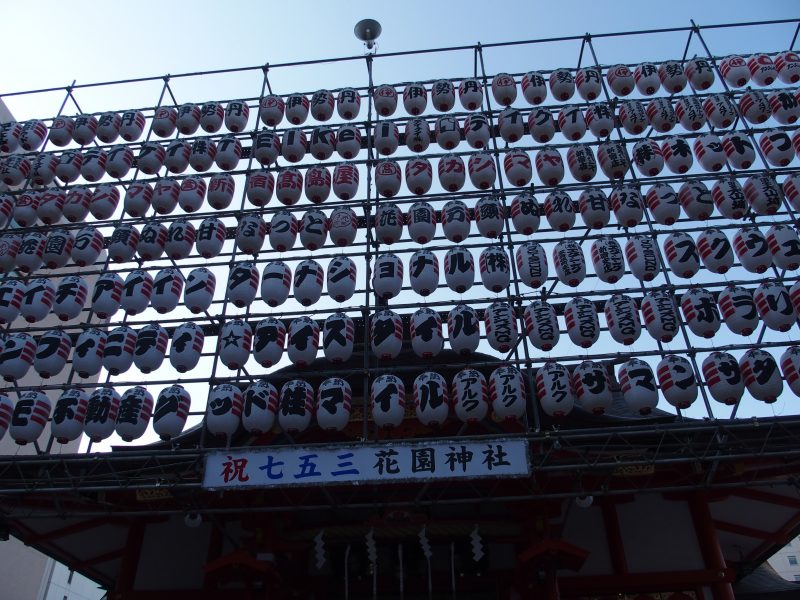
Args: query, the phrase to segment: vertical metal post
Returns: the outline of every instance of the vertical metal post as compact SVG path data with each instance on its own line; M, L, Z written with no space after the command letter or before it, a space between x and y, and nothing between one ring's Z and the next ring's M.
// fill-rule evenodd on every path
M369 427L370 409L369 405L370 385L369 346L371 317L370 313L372 289L372 257L373 243L377 252L378 242L373 240L372 213L373 170L376 164L374 156L374 142L372 129L374 84L373 79L373 55L368 53L365 57L368 76L368 110L366 123L367 157L366 167L367 173L367 194L366 199L362 204L365 222L365 277L364 304L361 309L363 321L363 387L362 410L362 437L365 442L369 437ZM379 197L376 190L375 199L375 209L376 215L379 203Z

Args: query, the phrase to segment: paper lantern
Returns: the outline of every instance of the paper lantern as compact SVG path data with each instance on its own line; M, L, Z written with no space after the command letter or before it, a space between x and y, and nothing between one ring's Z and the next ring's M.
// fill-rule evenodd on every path
M800 79L800 56L796 53L792 51L784 51L775 56L774 63L777 70L778 77L783 83L790 84L797 83Z
M209 394L205 418L205 422L208 432L212 435L228 439L235 434L239 426L244 403L242 394L239 388L230 384L222 384L213 388Z
M154 280L150 273L144 270L137 269L128 273L124 282L122 295L120 303L121 308L129 315L135 315L144 311L149 305L153 289Z
M771 329L784 332L789 330L797 320L797 315L788 292L782 283L771 281L764 281L758 286L753 294L753 299L762 321Z
M210 270L203 267L198 267L189 272L184 291L184 304L192 313L197 314L208 310L211 306L216 285L216 277Z
M337 135L336 148L338 154L343 158L348 160L354 158L361 151L361 134L359 128L354 125L344 125L339 128Z
M20 308L21 315L28 323L32 323L40 321L48 315L53 305L55 297L56 290L55 286L51 280L47 278L37 278L29 280L24 292L23 299Z
M298 229L298 224L294 214L286 210L281 210L273 214L270 224L269 237L270 247L279 252L284 252L291 249L295 245ZM259 250L263 241L259 221L264 221L257 217L253 219L254 215L248 220L242 219L237 237L237 246L241 238L243 243L249 237L250 241L246 244L250 252L254 254ZM245 235L250 231L254 232L250 236Z
M249 324L240 319L235 319L224 323L220 330L218 345L219 345L218 352L219 360L229 369L235 370L243 368L249 357L252 345L252 330Z
M392 86L385 84L375 87L373 94L373 102L376 110L381 116L386 117L391 116L396 110L398 98L396 90Z
M698 236L696 245L701 259L706 268L715 273L724 274L733 266L734 258L732 247L725 234L720 230L713 228L709 228L703 230Z
M225 173L217 173L210 178L208 186L207 196L209 204L215 209L220 210L227 208L232 201L235 188L235 182L232 175ZM269 198L272 193L272 185L274 182L271 173L264 183L268 188L268 194L264 203L268 202ZM253 185L253 174L248 181L248 186ZM247 188L248 198L250 200L250 187Z
M323 246L327 238L328 226L328 221L326 215L321 211L316 209L312 209L304 213L299 225L299 233L301 244L306 248L310 250L315 250Z
M359 181L359 172L357 166L352 163L342 163L335 167L332 180L334 193L339 199L347 200L355 197L358 193ZM310 182L307 176L306 184L307 194L309 189L313 188L313 182Z
M417 250L411 257L409 261L409 278L411 287L418 295L427 296L437 289L439 281L439 269L438 258L431 251L425 250Z
M332 92L322 88L313 94L310 103L310 111L313 118L318 121L327 121L332 117L335 105L335 98Z
M161 366L165 357L168 343L170 339L168 333L162 326L157 323L150 323L138 331L134 353L133 361L136 366L141 372L146 374L156 370ZM175 342L182 347L186 344L188 338L190 342L191 335Z
M120 306L121 297L123 286L123 281L117 273L108 271L100 275L95 283L92 299L92 309L102 320L116 313Z
M518 337L518 332L515 311L508 303L502 302L495 302L485 309L484 321L486 330L486 337L489 344L494 350L503 353L510 351L516 344Z
M442 331L442 323L441 318L437 312L427 307L423 307L411 314L410 323L411 347L415 354L422 358L431 358L436 356L441 352L444 342Z
M739 365L733 356L725 352L711 352L702 363L702 371L706 386L712 398L716 401L729 406L735 405L742 397L745 387Z
M525 100L530 104L535 105L541 104L547 98L547 89L544 78L539 72L533 71L524 74L520 83Z
M743 227L738 230L733 238L732 244L737 257L745 269L754 273L764 273L772 264L773 256L767 240L763 233L757 227Z
M593 135L599 138L606 138L614 128L614 116L607 104L603 103L596 103L589 106L586 111L585 116L585 121Z
M232 267L229 273L226 295L231 302L236 306L241 308L249 305L254 299L259 286L259 275L257 267L253 262L246 261L237 263Z
M344 379L333 377L324 380L318 389L317 396L316 416L319 426L326 431L341 431L347 426L350 416L352 397L352 391L350 386Z
M773 166L778 167L782 167L786 166L793 160L795 155L793 146L789 137L785 132L775 129L770 129L763 133L759 139L759 145L768 163Z
M694 90L699 91L708 89L714 82L714 68L710 62L704 58L695 58L687 61L684 67L684 71L689 83Z
M516 231L521 234L529 235L537 231L539 227L540 219L539 215L540 211L539 205L536 197L529 193L523 192L513 199L510 210L513 224ZM445 205L445 212L448 206Z
M647 331L654 339L666 343L670 342L678 332L679 326L678 316L672 296L665 292L646 292L641 302L641 309Z
M574 407L575 399L571 378L568 370L562 365L553 361L547 361L538 371L536 377L536 387L538 400L543 411L551 417L560 418L569 414Z
M315 260L307 259L299 263L296 268L293 282L295 299L304 306L309 306L317 302L321 296L324 277L324 272L321 266Z
M685 317L687 326L696 335L705 338L712 338L718 331L721 325L720 314L713 295L704 288L691 288L683 294L680 305Z
M489 406L486 380L480 372L474 369L464 369L457 373L453 379L451 390L451 398L455 414L463 423L476 423L482 421L487 415Z
M373 267L372 287L378 298L385 300L391 299L399 294L402 288L403 278L403 264L399 257L392 253L386 253L378 256L375 260Z
M578 70L575 76L575 82L578 93L582 99L588 101L595 100L602 92L601 72L598 68L590 67L585 67Z
M81 152L77 150L68 150L61 154L59 161L56 167L56 176L65 183L71 183L78 179L83 161L83 156ZM31 169L31 165L27 158L14 156L6 159L0 172L4 183L11 186L15 186L21 184L28 175Z
M299 200L303 187L303 178L298 169L291 167L280 169L276 179L275 191L277 199L283 204L289 206L293 205Z
M39 153L30 163L30 180L34 185L43 186L51 184L55 178L55 172L59 159L56 155L43 153Z
M241 416L242 424L247 431L254 434L263 434L269 432L274 425L279 406L277 389L270 383L263 378L255 381L246 388L243 395L243 410Z
M115 228L108 247L108 254L112 261L119 262L126 262L132 259L137 249L140 238L140 233L135 227L129 224L123 224Z
M620 122L626 132L632 135L637 135L643 132L646 127L650 124L644 107L639 101L633 100L620 102L619 115Z
M593 302L581 296L576 296L566 303L564 309L564 314L568 335L573 343L583 348L588 348L598 341L600 328L596 310Z
M106 173L105 167L107 163L108 157L107 153L103 150L99 148L92 148L83 154L83 158L80 170L80 174L86 181L93 182L99 181ZM164 153L164 149L159 146L161 153Z
M606 79L613 94L617 96L626 96L631 93L635 86L635 79L634 75L626 65L618 64L608 68L606 75Z
M236 246L244 253L254 255L261 251L265 239L267 226L261 216L256 214L245 214L240 220L236 230ZM284 251L294 243L294 236L292 232L292 225L296 226L293 216L285 211L279 211L273 215L270 232L270 243L275 250Z
M713 127L720 128L728 128L738 116L735 108L732 102L723 94L714 94L705 99L703 103L703 108L708 121Z
M618 179L624 177L629 168L629 163L624 146L617 142L612 142L601 142L597 150L598 161L603 172L609 179Z
M184 135L189 136L193 135L199 127L202 114L201 107L194 104L188 103L181 105L178 109L176 124L179 132Z
M40 120L32 119L22 123L20 133L19 142L24 151L38 151L43 144L48 132L46 125ZM113 140L102 140L109 144Z
M34 361L37 348L37 345L33 337L25 333L15 333L7 336L0 351L0 374L6 382L13 382L23 378L31 367Z
M631 184L621 184L613 187L609 202L614 211L618 224L624 227L633 227L637 225L641 222L643 215L643 203L640 191L637 187Z
M51 412L51 403L49 399L42 391L30 391L22 394L14 407L10 422L9 434L18 445L36 442L44 430Z
M605 302L604 309L604 313L611 337L617 342L626 345L631 345L638 339L641 333L641 324L636 303L631 297L621 294L614 294Z
M189 256L192 250L196 236L196 230L192 223L185 219L179 219L171 223L168 232L168 238L165 249L168 257L174 260L180 260Z
M416 195L422 195L428 192L432 183L432 167L429 161L424 158L414 158L406 162L405 171L406 184L410 192Z
M328 197L330 193L332 180L331 175L327 168L323 166L313 166L306 171L305 180L305 193L307 198L312 202L318 204L325 201ZM348 168L344 174L340 173L338 186L339 194L346 195L354 194L358 186L358 179L351 176L354 169Z
M390 360L396 358L399 354L402 347L403 335L403 326L402 319L395 313L387 308L374 314L371 319L370 328L370 340L373 353L377 356L379 360Z
M200 172L206 171L213 165L217 152L216 145L213 141L203 138L197 138L191 145L189 159L189 163L194 170Z
M102 360L104 353L107 337L107 333L95 328L91 328L83 331L78 337L74 347L72 367L75 372L81 377L85 378L99 373L102 366Z
M494 99L501 105L508 106L512 104L516 98L517 94L516 83L513 77L507 73L499 73L492 78L491 88Z
M430 143L430 129L426 119L412 119L407 122L404 132L405 141L408 148L414 152L424 152L428 147Z
M771 354L761 349L753 348L745 353L738 363L748 392L756 399L769 404L775 402L783 391L783 384L778 366Z
M800 396L800 347L796 346L790 346L782 355L780 359L780 366L785 380L794 394Z
M649 365L640 359L632 358L621 365L618 374L618 379L624 400L630 410L641 415L649 415L658 404L658 395L655 377Z
M162 106L155 109L151 127L152 132L156 135L163 138L172 136L175 131L177 126L178 112L175 108ZM116 137L116 134L110 140L102 140L108 143L113 142ZM114 113L109 114L116 116Z
M392 197L396 195L400 188L402 178L401 174L402 172L400 167L396 161L384 160L378 163L375 168L375 183L376 189L381 196L388 197Z
M465 204L459 200L450 200L444 205L441 218L443 231L448 240L458 243L462 241L469 235L470 225L470 217L469 212Z
M464 109L471 111L480 108L483 102L483 88L480 82L476 79L464 79L459 85L459 99Z
M632 152L633 161L640 173L644 176L656 176L661 172L664 166L664 158L661 149L657 143L649 138L645 140L641 140L634 145Z
M739 106L742 116L751 123L758 124L765 122L772 115L772 108L770 103L765 94L758 90L746 90L739 99Z
M538 350L549 351L558 343L560 335L557 317L554 309L551 305L544 301L534 300L525 308L524 315L524 321L528 337L530 341Z
M130 142L138 140L143 133L146 120L142 112L138 110L125 111L121 115L121 122L119 130L120 135L125 141Z
M726 325L734 334L749 336L759 324L758 313L750 291L739 286L728 285L720 293L717 302Z
M624 274L625 268L624 255L618 242L613 238L609 236L602 236L593 241L591 248L591 256L594 269L599 279L605 283L615 284Z
M507 144L519 141L524 136L524 125L525 123L519 110L513 108L507 107L498 114L498 130L502 138ZM583 116L580 112L580 121L583 122Z
M456 147L461 142L461 131L457 117L447 116L442 116L437 119L435 127L435 135L438 145L446 150L450 150Z
M176 206L180 192L180 182L171 178L165 178L157 181L153 189L151 200L152 206L158 214L164 215L172 212Z
M401 380L393 374L384 374L373 380L370 390L370 402L372 418L376 425L383 429L389 429L397 427L402 423L405 413L405 389Z
M53 312L62 322L76 318L82 311L88 292L88 284L79 276L71 275L61 279L56 291ZM8 308L12 311L19 308L21 301L21 288L14 284L19 283L7 280L0 289L0 297L4 302L8 302ZM0 310L0 320L4 320L6 315ZM16 298L19 292L19 300Z
M199 360L203 349L204 335L202 328L193 322L187 322L180 325L176 328L172 338L172 343L169 356L172 367L176 369L180 374L191 370L196 366Z
M712 212L714 207L712 195L706 186L702 181L688 181L682 185L678 192L678 197L682 207L688 218L694 220L704 220L708 219Z
M460 302L450 310L447 319L448 337L451 349L463 356L468 356L475 352L480 341L480 336L479 321L477 313L473 308Z
M464 136L471 147L479 149L485 148L489 143L492 134L488 118L480 113L476 113L468 116L464 121Z
M343 88L339 93L337 99L337 111L340 117L347 120L351 120L357 117L360 109L361 99L359 94L354 88Z
M796 123L800 114L800 104L795 95L788 91L775 91L770 94L768 98L769 103L773 116L778 123L785 125Z
M11 279L5 278L0 281L0 323L10 323L16 319L19 315L19 310L22 305L22 300L25 293L26 285L18 279ZM64 281L63 278L59 287L59 292Z
M506 152L503 158L503 165L505 174L508 181L513 185L519 187L527 185L530 181L532 177L532 167L530 158L525 151L516 149Z
M449 415L450 401L447 384L443 377L437 373L428 371L423 373L416 377L413 387L413 398L417 417L422 424L429 427L443 425Z
M0 271L7 273L11 271L15 266L16 258L22 242L22 237L15 234L5 234L0 237Z
M549 186L557 185L563 179L564 171L564 166L560 155L557 150L550 148L543 148L536 153L535 162L538 176L544 185Z
M164 163L170 173L181 173L186 170L190 163L190 157L192 157L192 146L181 140L173 140L167 147ZM206 164L210 165L214 157L203 156L202 154L198 154L195 158L195 164ZM109 174L114 176L109 170ZM117 175L116 176L121 177L124 175ZM109 163L111 159L109 154Z
M719 70L726 82L733 87L743 87L750 80L750 73L746 62L741 56L735 55L731 55L722 59L719 64Z
M154 404L152 395L143 386L137 386L126 391L121 398L115 429L117 433L124 441L129 442L142 436L145 432L149 423Z
M553 117L549 110L542 108L532 109L528 116L528 125L530 134L533 139L540 143L546 143L554 137L556 129Z
M596 415L601 415L612 406L613 399L608 374L605 368L600 363L593 361L584 361L575 367L572 374L572 382L577 401L583 409L591 412Z
M747 205L745 201L744 191L738 181L733 177L725 177L716 181L713 186L711 192L711 197L715 205L721 214L729 219L741 219L747 211Z
M49 269L58 269L64 267L69 260L72 249L73 249L75 240L71 232L67 230L56 230L48 235L44 250L42 257L45 265Z
M82 435L84 423L88 406L89 397L82 388L70 388L62 393L57 401L53 410L51 425L51 432L58 443L64 444L76 440Z
M36 224L38 220L38 208L40 204L42 196L38 193L34 191L28 191L17 196L13 208L13 216L18 226L25 227L32 226Z
M544 204L544 210L549 224L554 230L561 231L567 231L574 225L575 219L575 209L572 200L569 195L562 191L557 190L550 193L546 198Z
M685 96L680 98L676 104L675 109L676 114L682 126L689 131L696 131L703 127L706 121L706 118L701 101L695 96Z
M180 385L176 384L163 389L159 394L153 415L153 428L155 432L163 440L167 441L179 435L183 430L190 407L191 401L190 394Z
M373 144L378 153L385 156L391 155L397 150L399 143L399 131L394 122L388 122L385 121L376 123L373 135Z
M701 166L707 171L719 171L725 163L727 157L724 152L721 141L715 134L704 134L696 138L693 144L694 151Z
M201 106L200 126L206 133L216 133L221 128L224 121L225 112L221 104L217 102L207 102Z
M753 83L757 86L762 87L767 86L773 83L777 76L777 70L771 58L765 54L755 54L747 59L747 63Z
M231 101L227 103L224 112L224 122L227 129L235 134L241 132L246 129L249 116L249 107L245 101Z
M281 140L278 134L273 131L261 131L256 136L251 151L253 157L263 166L267 166L275 162L282 152Z
M678 121L677 116L670 100L666 98L655 98L647 104L646 113L652 127L657 131L663 133L672 130Z
M301 161L305 155L307 147L307 140L304 131L300 128L288 130L284 133L281 144L281 154L288 162L295 163Z
M105 369L113 375L118 375L127 371L133 363L134 352L137 340L137 332L132 328L125 326L121 326L115 328L110 331L107 337L102 364Z
M448 287L457 292L462 293L472 287L475 275L474 260L469 250L460 246L456 246L447 251L444 261L445 273L445 279Z
M331 241L338 246L349 246L356 238L356 233L358 230L358 219L353 209L343 206L335 209L331 214L330 223L330 231Z
M577 144L570 147L567 152L567 162L572 176L578 181L587 182L594 178L597 172L597 166L594 155L590 147L584 144Z
M259 117L264 124L270 127L274 127L280 123L284 116L285 104L282 98L276 95L271 94L266 96L261 100L259 108Z
M28 233L22 239L17 249L15 259L15 264L17 268L24 272L31 273L39 269L43 263L43 259L47 238L42 233Z
M679 409L688 409L696 399L698 390L695 376L689 361L682 357L670 354L665 356L657 365L656 371L662 395L669 404Z
M232 170L236 168L242 156L243 152L241 142L233 136L225 136L217 143L217 150L215 158L215 163L220 169L227 170Z
M72 341L69 334L59 329L52 329L41 334L36 345L36 353L33 360L33 367L37 373L46 379L58 374L63 370L67 363L67 359L72 348Z
M344 302L350 299L355 291L356 279L356 267L354 262L349 258L345 256L334 257L328 264L327 279L327 290L329 295L338 302Z
M430 204L423 202L416 202L410 207L407 219L409 234L414 241L420 244L425 244L435 236L436 224L436 216L434 211Z
M334 363L339 363L346 362L352 356L354 344L354 334L355 328L353 320L343 312L336 312L326 318L323 325L323 349L326 359Z
M501 247L491 246L484 249L481 253L479 261L481 279L484 286L488 289L497 293L508 288L510 281L510 267L508 257L505 251Z
M137 250L140 256L146 260L152 260L160 258L164 252L168 235L168 231L162 223L155 221L151 221L145 225L139 238L137 245Z
M153 292L151 296L151 306L160 314L164 314L170 312L176 308L179 302L183 291L184 281L182 274L177 268L166 268L159 271L154 278L153 288Z
M585 277L586 273L586 267L582 249L578 243L572 240L564 240L555 245L553 252L553 261L559 281L571 287L577 287Z
M188 213L196 212L202 207L206 191L206 182L202 177L196 176L191 176L186 178L181 182L181 186L178 198L178 202L182 210Z
M258 322L254 332L254 357L261 366L270 367L276 364L280 361L283 354L286 335L286 329L283 322L273 317L268 317Z
M504 208L501 200L498 196L493 195L480 198L475 206L475 221L481 235L488 238L497 238L502 232L504 224Z
M54 146L63 147L69 144L72 140L72 132L74 128L74 120L70 117L61 115L55 118L51 124L48 139Z
M376 211L374 224L375 228L375 239L384 244L390 245L396 242L401 238L404 220L403 214L396 204L389 203L380 203Z
M198 229L196 241L196 247L199 254L205 258L211 258L218 255L221 250L225 240L226 234L226 228L222 222L214 217L208 217L202 221Z
M493 157L487 153L475 153L468 159L468 169L470 180L477 189L485 190L493 186L496 178L496 169Z
M664 253L671 271L678 277L686 279L694 276L699 271L700 261L696 246L692 238L688 234L681 232L674 232L666 237L664 244Z
M773 254L773 261L776 267L780 269L795 270L800 266L800 261L797 257L799 253L800 245L800 240L796 231L792 228L786 225L774 225L768 230L767 239L770 249Z
M658 67L651 63L640 63L634 71L634 79L637 90L643 95L649 96L655 94L661 85L661 83L658 72Z

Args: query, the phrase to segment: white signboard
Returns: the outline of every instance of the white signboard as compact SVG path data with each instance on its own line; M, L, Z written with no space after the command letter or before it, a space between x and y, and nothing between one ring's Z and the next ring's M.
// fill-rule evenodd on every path
M412 480L436 480L441 479L522 477L530 474L527 439L497 439L481 441L450 441L390 443L350 446L321 446L265 448L217 452L207 455L203 483L204 488L216 489L331 484L387 483Z

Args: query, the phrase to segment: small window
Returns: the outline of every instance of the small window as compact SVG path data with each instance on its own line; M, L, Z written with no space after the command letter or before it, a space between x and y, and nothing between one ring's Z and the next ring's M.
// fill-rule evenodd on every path
M787 555L788 563L788 564L793 566L798 565L797 557L794 555L789 555L788 557Z

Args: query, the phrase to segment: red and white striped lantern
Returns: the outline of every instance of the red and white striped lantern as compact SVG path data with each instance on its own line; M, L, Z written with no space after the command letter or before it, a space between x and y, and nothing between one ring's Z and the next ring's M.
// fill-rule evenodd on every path
M721 141L715 134L710 133L701 135L695 139L693 146L694 152L701 166L707 171L719 171L725 163L727 157L723 149Z
M757 310L750 291L739 286L729 285L720 292L717 302L726 325L734 334L749 336L758 325L759 321Z
M590 187L582 191L578 201L579 211L586 226L592 229L600 229L608 224L610 217L609 203L604 191L600 188Z
M403 264L399 257L392 253L385 253L378 256L375 260L373 267L373 274L372 283L373 289L378 298L386 300L396 297L402 289L403 279Z
M302 94L295 93L287 96L285 103L285 115L288 121L294 125L300 125L304 123L309 115L310 103L307 97Z
M343 247L352 244L356 236L358 224L356 215L354 211L348 207L338 207L332 212L330 218L330 237L336 246Z
M555 190L546 197L544 204L544 211L546 215L548 223L552 229L563 232L567 231L573 227L575 223L575 208L571 198L566 192L559 190Z
M310 167L306 171L304 181L305 194L308 199L315 204L319 204L323 202L329 197L332 186L332 179L330 171L325 166L319 165ZM340 192L346 194L353 190L354 184L357 191L357 183L359 182L348 175L352 175L352 169L347 169L347 177L341 176L340 181ZM349 185L341 182L349 180Z
M773 166L778 167L786 166L794 159L795 155L794 149L791 141L788 135L783 131L776 129L770 129L763 133L759 139L759 145L763 152L768 163Z
M437 256L428 250L419 250L413 253L409 261L409 278L412 289L418 294L422 296L427 296L437 289L439 282L439 265Z
M183 173L189 165L189 159L191 155L191 148L188 143L180 139L176 139L169 143L165 160L165 165L170 173ZM113 148L109 156L109 165L111 162L113 152L118 150L123 153L131 151L126 147L118 147ZM107 171L114 177L122 177L125 175L114 175L107 164ZM133 158L131 153L130 161L132 164ZM122 158L127 162L124 153Z
M547 361L538 371L536 377L536 386L538 401L543 411L548 415L555 418L560 418L566 416L572 411L575 401L572 379L566 367L553 361Z
M402 347L403 333L403 325L401 317L389 309L385 309L374 314L371 319L370 341L372 350L379 360L390 360L396 358L399 354Z
M583 100L590 101L594 100L600 96L602 92L602 75L600 69L592 67L585 67L578 70L575 76L575 82L578 93Z
M740 400L744 392L745 386L740 370L739 364L733 356L726 352L712 352L702 363L702 371L706 386L713 399L728 406L733 406Z
M586 132L586 124L583 113L580 107L574 106L563 107L559 112L558 117L559 131L568 139L574 141L581 139Z
M546 147L541 149L536 153L535 162L537 173L542 183L546 186L554 186L560 183L564 175L564 165L560 153L554 148Z
M438 145L446 150L450 150L454 148L460 143L461 137L461 131L457 117L452 116L442 116L437 119L434 132Z
M752 80L754 84L760 87L771 85L775 80L778 74L776 67L771 58L765 54L755 54L746 60Z
M471 111L480 108L483 102L483 87L477 79L471 78L460 81L459 88L459 100L464 109Z
M697 249L704 265L711 271L718 274L724 274L733 266L734 258L733 251L730 243L724 233L718 229L712 228L707 228L700 233L697 239Z
M578 403L586 410L596 415L601 415L612 406L613 398L608 373L601 363L593 361L584 361L575 367L572 374L572 381Z
M750 72L746 61L740 55L731 55L722 59L719 64L719 68L722 75L726 82L732 87L742 87L747 84L750 78Z
M515 258L520 279L526 285L531 288L539 288L548 280L548 267L546 254L542 246L533 241L526 241L517 247L515 254Z
M780 359L780 365L784 378L792 391L796 396L800 396L800 347L796 346L790 346L782 355Z
M629 168L629 163L625 148L623 145L618 142L605 141L600 143L597 153L600 166L606 176L610 179L618 179L624 177Z
M586 267L583 252L579 244L573 240L564 240L555 245L553 252L553 261L559 281L570 287L577 287L586 275Z
M658 364L656 370L662 395L670 405L683 410L689 408L697 397L698 387L692 367L688 360L680 356L670 354L665 356Z
M748 392L756 399L769 404L775 402L783 391L783 384L778 366L771 354L762 349L754 348L747 351L742 357L739 362L740 369Z
M631 93L635 86L635 79L634 75L626 65L618 64L608 68L606 75L606 79L613 94L617 96L624 97Z
M682 207L688 218L694 220L707 220L713 211L714 205L712 196L705 184L699 180L688 181L682 185L678 192L678 197Z
M428 192L432 184L432 167L430 162L426 158L417 157L407 161L405 167L405 174L406 184L409 190L416 195L423 195Z
M621 365L618 374L618 379L624 400L630 410L641 415L649 415L658 404L658 395L655 377L649 365L641 359L632 358Z
M600 327L594 303L583 296L576 296L566 303L564 309L564 315L568 335L572 343L583 348L589 348L599 339Z
M411 346L414 353L421 358L428 359L436 356L442 351L444 340L442 332L442 323L441 318L437 312L427 307L422 307L412 314L410 320L410 326Z
M601 236L593 241L590 252L594 269L599 279L605 283L615 283L624 275L625 267L624 256L621 248L618 242L613 238L609 236Z
M748 203L754 212L759 215L770 215L774 214L781 208L783 197L781 190L774 178L769 175L756 175L747 178L743 187L743 193Z
M626 345L631 345L638 339L641 333L641 322L639 316L639 311L636 302L629 296L621 294L614 294L604 303L604 313L610 334L616 342Z
M405 388L400 378L391 374L385 374L376 378L372 383L370 389L370 402L372 419L379 428L390 429L400 426L404 418L405 412Z
M654 339L668 344L677 333L679 328L679 320L672 295L665 292L645 292L641 302L641 309L645 326L650 336Z
M549 110L542 108L532 109L528 116L528 126L531 137L537 142L542 143L546 143L554 137L556 130L555 120ZM585 121L589 122L588 117Z
M797 322L797 314L792 303L788 292L783 284L775 281L764 281L758 286L753 294L753 299L762 321L771 329L783 332L787 331Z
M637 135L643 132L645 128L649 125L649 120L643 104L636 100L628 100L620 103L619 115L620 123L624 127L625 131L632 135Z
M555 310L551 305L544 301L538 300L534 300L525 308L524 315L524 321L528 337L532 344L538 349L548 352L554 348L558 342L560 337L559 326Z
M402 170L396 161L388 160L383 160L378 163L375 168L375 183L377 191L381 196L388 197L392 197L396 195L400 189L402 180Z
M462 293L471 288L474 282L475 274L474 260L469 250L460 246L454 246L447 251L444 261L445 279L448 286L454 291Z
M498 130L502 138L507 144L519 141L524 136L524 121L521 112L514 108L508 107L499 113L498 120ZM580 112L580 119L583 120L583 116Z
M683 294L680 304L688 327L695 335L705 338L712 338L718 331L721 325L720 315L713 295L704 288L692 288Z
M714 72L714 68L708 59L698 57L687 61L684 67L684 71L692 88L696 91L702 91L711 87L715 79Z
M755 152L753 146L748 136L741 132L734 131L725 134L722 138L723 149L730 165L735 169L747 169L752 165L755 159Z

